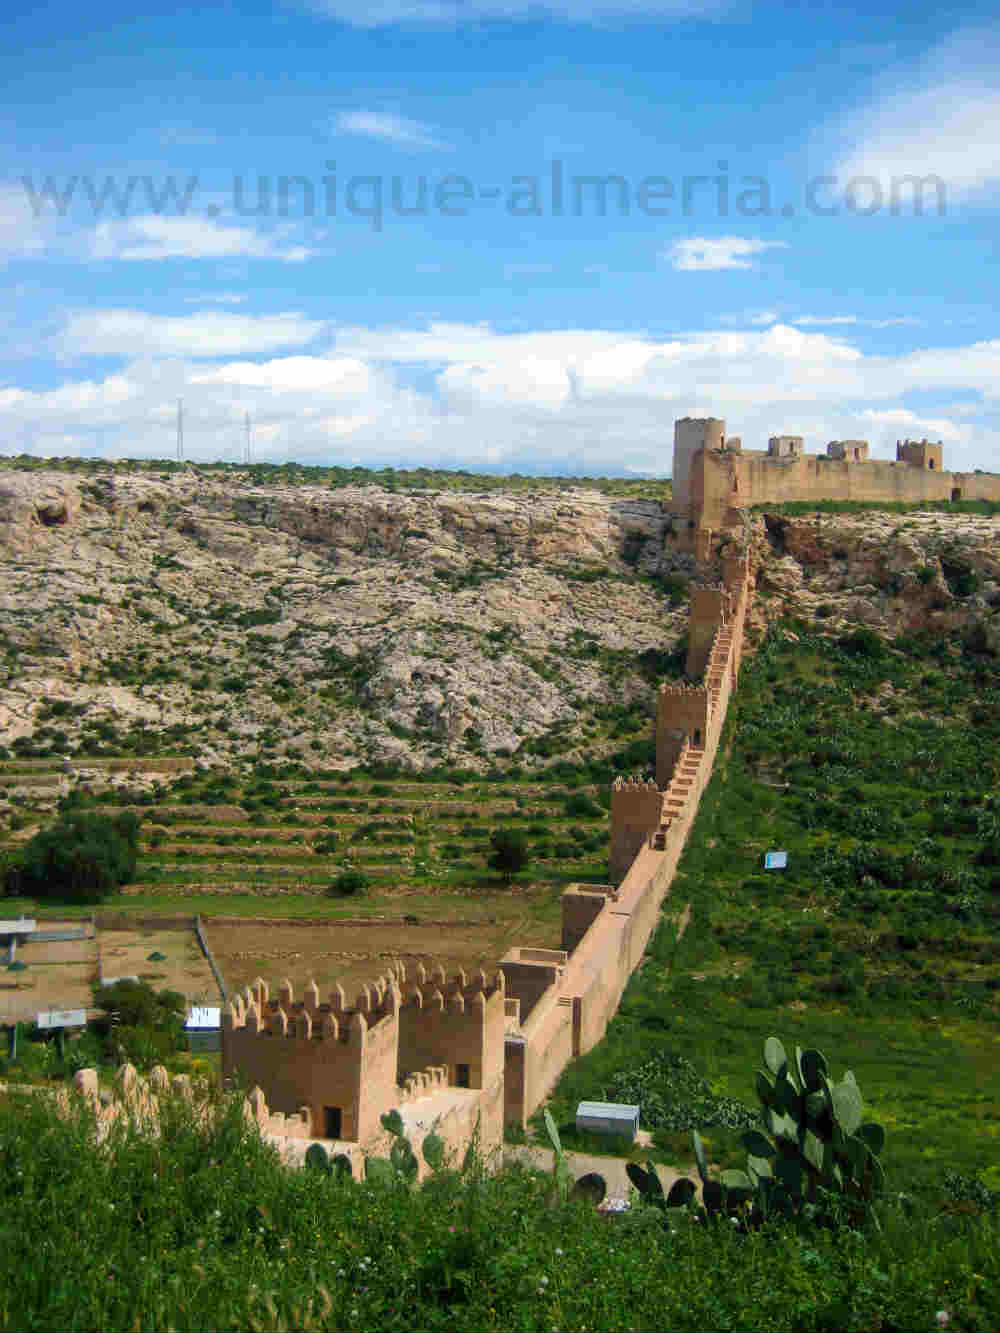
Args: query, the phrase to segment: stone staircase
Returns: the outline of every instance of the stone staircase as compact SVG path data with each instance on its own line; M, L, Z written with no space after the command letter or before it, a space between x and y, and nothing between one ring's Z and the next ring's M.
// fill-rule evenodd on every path
M688 746L682 755L668 788L664 793L663 802L663 821L652 836L652 847L657 850L664 850L666 835L671 819L682 811L690 795L692 787L697 777L698 769L704 755L704 749Z

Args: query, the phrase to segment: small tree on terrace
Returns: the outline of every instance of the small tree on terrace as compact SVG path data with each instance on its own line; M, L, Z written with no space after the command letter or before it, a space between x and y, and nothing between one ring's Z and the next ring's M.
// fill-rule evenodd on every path
M137 863L139 821L134 813L127 812L114 816L84 812L65 814L57 824L36 834L24 847L5 875L7 891L42 898L49 897L77 903L99 902L134 877Z
M508 883L526 867L531 856L523 835L518 831L507 829L497 829L491 835L492 852L489 856L487 863L491 869L500 873Z

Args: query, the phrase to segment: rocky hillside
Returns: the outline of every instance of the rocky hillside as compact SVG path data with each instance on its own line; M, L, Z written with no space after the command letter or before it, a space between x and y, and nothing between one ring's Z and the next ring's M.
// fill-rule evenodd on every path
M186 753L211 763L290 754L319 767L347 767L363 762L480 766L515 752L529 765L584 746L614 749L646 724L656 675L685 629L683 573L692 562L664 551L669 522L658 502L604 496L592 489L503 492L390 492L380 487L260 486L245 475L163 474L110 468L89 477L12 469L0 474L0 618L5 656L0 675L0 743L16 756L62 753Z
M210 764L289 755L320 768L347 768L359 763L456 764L480 769L513 754L522 765L612 751L647 731L657 677L680 668L672 655L686 630L686 583L694 564L678 551L674 524L659 502L578 489L442 491L261 483L248 474L118 467L82 475L10 468L0 474L0 742L9 755L186 754ZM756 623L783 613L819 618L834 632L860 623L880 631L972 629L990 650L1000 647L1000 549L997 520L958 514L757 517L749 527L760 568Z
M770 617L788 613L824 622L831 633L862 624L886 635L924 631L973 633L981 646L992 652L1000 651L1000 519L958 513L914 512L895 514L868 511L860 514L816 514L792 518L768 513L753 524L753 539L760 567L758 589L760 608Z

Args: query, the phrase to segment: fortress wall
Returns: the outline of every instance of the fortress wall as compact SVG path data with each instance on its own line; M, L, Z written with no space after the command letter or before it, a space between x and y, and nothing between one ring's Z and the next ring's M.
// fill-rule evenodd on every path
M553 1086L568 1061L600 1042L631 974L643 957L696 815L701 795L710 778L740 658L744 621L753 583L745 558L730 558L725 568L730 621L714 626L703 686L667 688L662 695L667 719L690 726L689 712L695 705L704 728L701 752L684 743L665 791L652 783L616 780L612 795L612 865L633 845L637 847L617 891L588 894L581 885L567 891L564 901L564 943L571 949L563 969L557 969L551 985L534 998L531 1014L518 1035L509 1034L506 1045L505 1116L523 1125ZM658 721L657 742L665 734ZM680 713L671 718L670 709L676 706Z
M786 460L755 453L727 454L704 451L691 458L690 511L700 526L722 527L728 508L791 501L849 500L912 503L953 499L953 491L960 491L958 498L1000 501L1000 475L943 472L887 460L845 461L812 454Z
M371 1027L360 1011L347 1018L337 1033L302 1015L290 1022L281 1008L261 1018L253 1005L238 1023L234 1005L222 1018L222 1068L224 1078L239 1075L266 1088L271 1107L285 1115L298 1113L302 1106L313 1108L313 1134L322 1134L323 1107L340 1107L342 1137L362 1141L374 1130L380 1113L391 1105L395 1089L398 1042L398 1017L395 1011L374 1018Z
M495 986L491 992L453 987L450 995L443 994L437 986L425 986L421 991L407 996L399 1014L399 1043L397 1077L399 1081L428 1066L445 1066L452 1084L457 1083L455 1067L459 1064L469 1065L469 1087L482 1088L502 1071L501 1055L504 1024L504 990Z
M529 951L538 954L549 953L549 958L522 958L523 951L515 947L507 953L501 961L501 967L505 980L506 996L520 1001L520 1014L522 1023L527 1021L541 997L561 980L566 960L566 955L556 951Z
M612 890L608 886L608 893L589 886L577 885L565 890L561 898L562 920L562 931L561 948L569 955L576 949L597 917L607 906Z
M656 782L616 779L611 793L611 830L610 873L613 880L622 878L649 834L659 825L661 819L662 797Z
M522 1125L553 1087L565 1067L574 1056L573 1029L574 1008L572 996L565 993L564 985L552 987L539 1003L528 1022L522 1026L523 1046L523 1085L522 1104L516 1111L515 1117Z
M692 589L689 617L686 675L695 679L703 674L708 661L714 639L719 627L730 615L730 599L728 591L720 586L705 586Z
M423 1096L397 1103L404 1125L404 1132L418 1160L418 1181L433 1173L421 1153L424 1140L433 1131L445 1142L446 1161L458 1167L474 1137L478 1137L479 1148L488 1155L500 1153L503 1140L504 1116L504 1080L502 1074L483 1089L467 1090L453 1087L431 1088ZM366 1147L366 1154L388 1158L394 1139L382 1129Z

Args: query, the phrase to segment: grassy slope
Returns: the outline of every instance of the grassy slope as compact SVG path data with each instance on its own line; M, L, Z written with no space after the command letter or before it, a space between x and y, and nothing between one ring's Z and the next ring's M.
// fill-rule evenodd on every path
M997 775L998 671L993 658L951 653L948 642L903 645L876 658L840 650L798 628L798 641L774 634L744 672L722 751L673 889L673 909L692 903L692 925L678 945L669 919L660 927L603 1044L568 1069L556 1092L557 1117L570 1120L577 1100L606 1093L615 1074L662 1050L689 1056L720 1092L754 1105L753 1074L766 1035L821 1048L837 1073L854 1068L871 1114L889 1130L885 1161L895 1187L939 1184L944 1169L977 1172L998 1189L998 1127L1000 1123L999 876L993 861L991 794ZM742 1164L736 1133L715 1129L708 1134L720 1164ZM787 848L789 871L762 873L762 852ZM687 1133L660 1136L667 1156L690 1156ZM886 713L867 709L885 680L894 684Z

